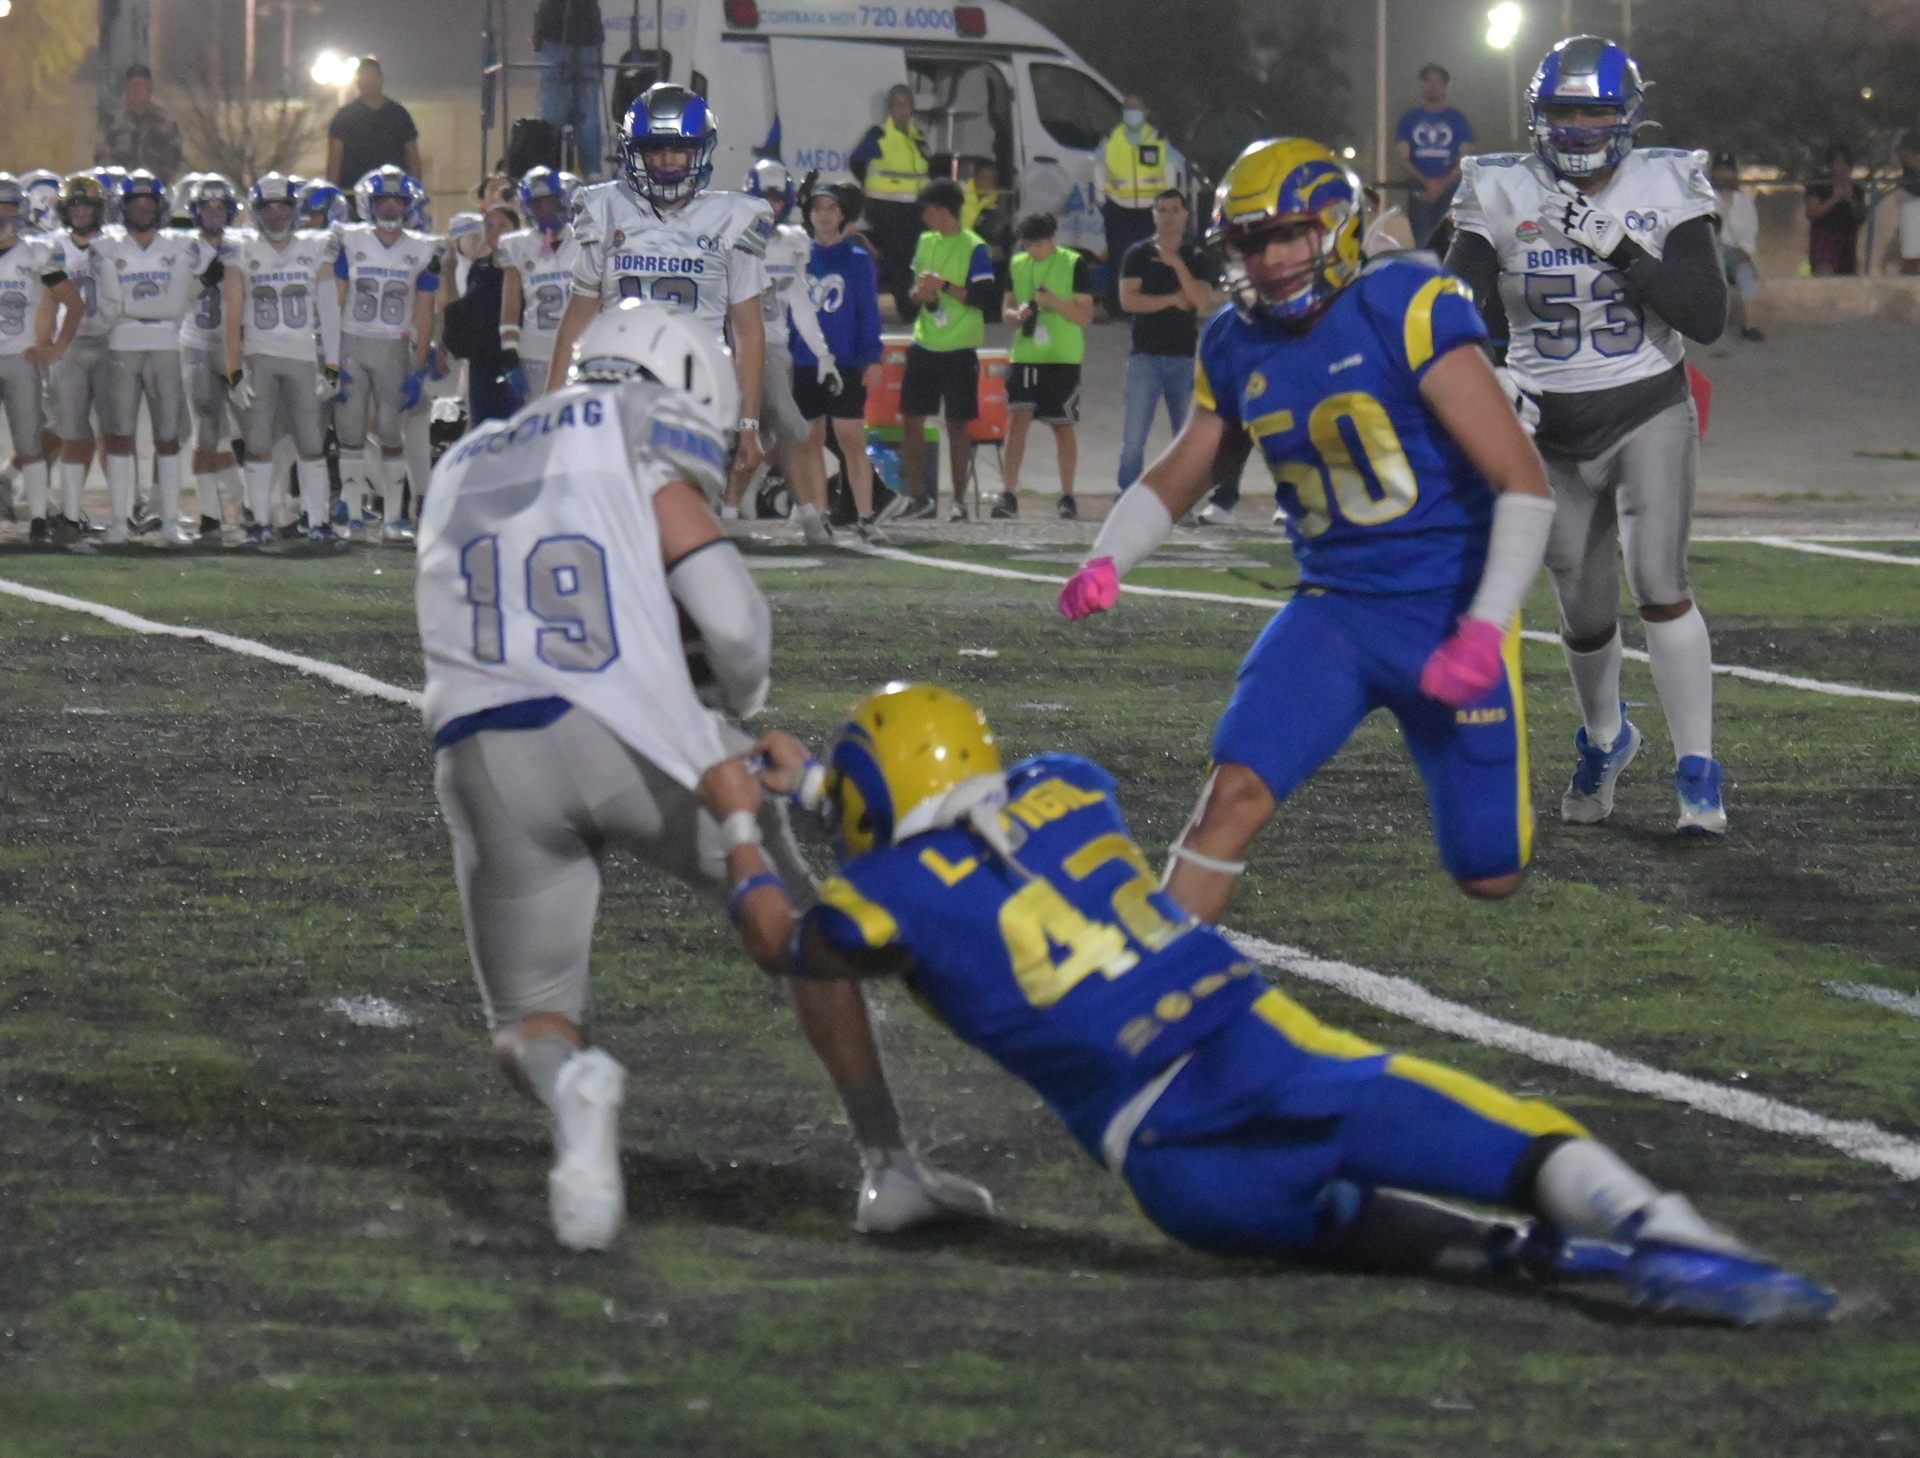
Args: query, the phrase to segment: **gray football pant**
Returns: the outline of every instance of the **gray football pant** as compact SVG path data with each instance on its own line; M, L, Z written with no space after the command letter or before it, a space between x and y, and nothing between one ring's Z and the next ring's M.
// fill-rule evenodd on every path
M223 367L224 355L197 348L182 348L182 363L187 397L193 428L192 448L199 451L218 452L231 449L232 432L229 421L229 387Z
M155 442L179 443L186 410L180 351L176 349L155 350L109 351L109 390L102 411L102 427L109 436L133 436L136 431L139 403L145 397Z
M42 453L42 371L27 360L23 354L0 354L0 390L12 438L14 458L25 460L39 458Z
M100 415L99 429L105 431L111 390L112 366L104 335L91 337L76 337L60 360L48 369L48 390L54 431L64 441L84 440L96 435L95 412Z
M319 369L317 362L264 355L246 356L246 368L255 396L244 421L244 438L249 459L264 459L271 454L283 420L289 422L296 451L307 460L319 457L324 451L324 431L321 418L321 403L317 396Z
M716 823L702 811L697 795L628 747L586 711L576 707L544 729L482 731L437 754L435 787L450 834L471 959L491 1029L511 1024L539 1012L558 1014L584 1026L591 1016L589 962L603 856L610 847L625 849L705 893L720 910L730 891ZM814 903L812 878L787 825L784 800L769 795L760 814L767 858L784 880L797 909ZM753 740L727 725L721 735L729 752L745 752Z
M1619 619L1619 561L1624 557L1629 588L1636 605L1671 605L1692 599L1687 559L1698 464L1697 418L1691 401L1682 401L1655 415L1593 461L1575 461L1544 455L1556 506L1546 559L1559 602L1563 635L1578 640L1603 636Z
M397 454L401 444L401 408L404 383L414 368L411 342L344 335L341 341L341 367L349 377L345 399L336 406L335 429L342 449L357 451L365 448L369 426L369 406L373 414L373 429L386 453Z

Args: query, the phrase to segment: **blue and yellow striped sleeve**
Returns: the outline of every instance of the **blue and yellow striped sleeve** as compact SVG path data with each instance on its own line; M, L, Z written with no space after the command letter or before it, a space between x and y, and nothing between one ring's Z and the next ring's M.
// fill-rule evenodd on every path
M1475 344L1487 338L1486 326L1474 304L1471 291L1461 280L1449 274L1431 274L1415 289L1402 317L1402 344L1407 365L1417 380L1433 362L1463 344Z
M889 946L899 938L899 928L895 917L882 906L867 897L845 877L830 877L820 885L820 903L806 913L806 921L838 950L851 953Z

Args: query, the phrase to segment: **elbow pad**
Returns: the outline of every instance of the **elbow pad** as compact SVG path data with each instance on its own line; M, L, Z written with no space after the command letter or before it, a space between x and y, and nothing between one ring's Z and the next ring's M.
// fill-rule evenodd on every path
M670 590L697 629L725 709L739 717L750 717L760 710L770 689L771 637L770 611L734 545L721 539L686 556L667 573Z

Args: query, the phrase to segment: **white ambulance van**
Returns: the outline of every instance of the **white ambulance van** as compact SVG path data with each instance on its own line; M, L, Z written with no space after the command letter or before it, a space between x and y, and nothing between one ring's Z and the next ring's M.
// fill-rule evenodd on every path
M816 169L828 181L849 177L849 158L869 129L885 117L884 96L896 83L910 85L934 174L968 178L976 160L995 161L1003 187L1017 191L1019 212L1051 211L1060 219L1062 244L1105 251L1093 180L1106 139L1120 122L1121 94L1043 26L1000 0L954 5L800 3L796 0L666 0L659 8L669 77L706 95L721 126L713 184L738 189L758 156L777 154L799 178ZM641 0L638 46L655 51L655 3ZM1187 185L1185 158L1170 148L1174 186Z

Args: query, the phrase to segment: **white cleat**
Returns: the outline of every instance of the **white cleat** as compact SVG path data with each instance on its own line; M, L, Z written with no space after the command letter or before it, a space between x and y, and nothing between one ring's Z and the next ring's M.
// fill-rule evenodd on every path
M554 1127L556 1161L549 1174L550 1212L556 1236L561 1244L573 1250L602 1250L610 1247L624 1220L624 1198L617 1117L624 1098L625 1069L600 1049L588 1049L569 1059L556 1080Z
M951 1173L927 1165L909 1150L861 1150L865 1176L858 1200L855 1227L860 1233L891 1234L937 1221L992 1218L994 1211L993 1197L985 1187Z
M175 520L166 522L161 529L162 540L166 545L183 547L199 545L201 538L197 532Z
M1237 525L1237 518L1233 510L1223 505L1214 502L1210 502L1198 511L1197 519L1200 523L1208 525Z
M411 525L399 521L383 524L379 531L379 540L385 544L412 544L415 539L415 532Z

